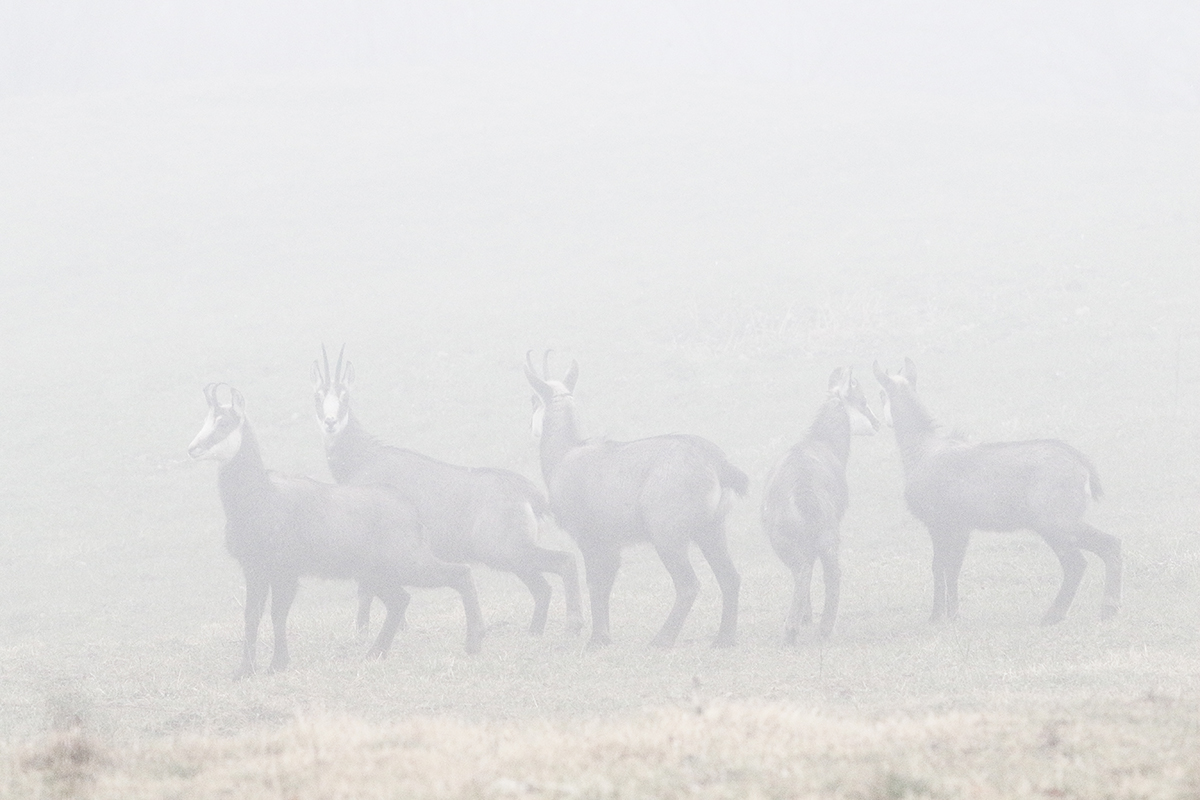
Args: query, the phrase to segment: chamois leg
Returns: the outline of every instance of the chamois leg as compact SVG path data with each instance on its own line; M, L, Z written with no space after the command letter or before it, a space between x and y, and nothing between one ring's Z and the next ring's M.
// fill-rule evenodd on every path
M523 558L524 562L537 571L554 573L561 578L564 591L567 617L566 622L568 635L578 635L583 628L578 570L574 556L570 552L552 550L532 545ZM539 634L543 631L539 628L535 630L532 622L529 630ZM544 628L545 614L543 614L542 623ZM550 599L547 595L547 605Z
M822 576L824 587L824 603L822 611L820 629L822 636L827 637L831 634L837 616L840 594L840 582L841 576L836 535L832 547L824 547L819 554L822 566Z
M676 542L663 546L656 543L655 547L662 562L670 574L675 588L675 598L671 611L659 632L651 641L652 646L666 648L673 646L685 620L699 592L699 584L698 579L688 557L687 544L685 539L682 543Z
M271 600L271 613L274 638L274 652L270 668L271 673L286 670L290 659L288 650L286 630L286 623L289 612L297 592L298 582L297 578L289 576L272 583Z
M722 593L722 614L718 633L713 642L713 647L728 647L736 644L736 637L740 584L740 577L729 555L723 529L718 528L711 535L696 537L696 542L714 574ZM686 548L683 553L685 560L687 555Z
M367 659L383 659L390 649L397 631L403 627L405 612L412 596L393 577L378 583L375 590L369 597L377 594L384 603L386 610L385 620L375 641L367 653Z
M931 537L933 549L932 560L932 569L934 581L934 590L933 605L930 619L930 623L938 623L944 618L946 610L945 544L940 535L931 531Z
M1122 577L1122 551L1120 538L1104 533L1089 525L1085 525L1083 530L1076 536L1079 546L1096 554L1105 564L1106 571L1104 595L1101 611L1101 619L1113 618L1119 610L1122 593L1121 587Z
M356 619L356 627L357 637L360 642L365 641L368 635L370 622L371 606L375 595L365 586L360 582L358 589L358 609Z
M526 585L534 599L534 611L529 626L529 633L539 636L543 634L548 615L548 611L552 593L550 584L539 570L531 568L526 568L515 572L516 576Z
M815 558L812 552L801 554L797 551L788 565L791 569L794 581L793 594L790 610L785 626L785 643L789 645L796 644L800 627L810 625L812 620L811 585Z
M944 557L943 565L945 573L946 618L952 621L957 618L959 608L958 585L959 578L969 540L969 531L951 533L945 537L943 545Z
M430 551L413 555L412 562L402 573L401 584L429 587L449 586L459 593L463 603L467 627L465 648L468 653L478 653L481 649L484 627L476 590L470 568L462 564L453 564L440 561Z
M1064 618L1073 600L1086 567L1086 562L1079 548L1070 536L1056 533L1047 535L1043 532L1043 536L1058 557L1063 571L1063 580L1059 591L1053 603L1041 620L1042 625L1056 624Z
M244 574L246 587L246 599L244 611L244 639L242 664L234 675L235 680L252 675L254 670L258 631L265 607L270 585L268 578L264 575L246 570Z
M587 548L582 550L590 599L592 619L592 631L588 644L589 648L603 647L611 643L609 606L612 589L620 562L620 551L616 546L609 547L601 545Z

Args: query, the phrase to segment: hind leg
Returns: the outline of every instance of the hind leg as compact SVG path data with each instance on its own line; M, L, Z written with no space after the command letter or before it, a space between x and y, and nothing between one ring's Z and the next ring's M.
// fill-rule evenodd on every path
M372 582L373 590L367 593L368 601L378 594L385 606L386 613L383 625L374 643L367 653L367 659L381 659L386 657L398 630L404 627L404 616L411 596L403 587L396 576L387 576Z
M722 593L722 612L719 630L713 642L713 647L729 647L736 643L737 620L739 611L740 576L729 555L723 528L718 528L710 535L695 538L696 542L713 572Z
M824 605L822 611L820 628L822 636L827 637L831 634L836 620L839 604L841 575L836 534L830 545L823 548L819 556L822 564L822 578L824 586Z
M401 571L400 580L402 584L426 587L437 587L448 586L459 593L463 603L467 627L465 648L468 653L476 653L480 652L484 629L483 622L474 581L469 567L462 564L454 564L440 561L430 551L413 555L412 562Z
M785 643L790 645L796 642L800 628L812 623L811 583L815 558L812 554L802 554L796 553L788 563L793 575L793 593L790 609L785 626Z
M699 591L698 579L688 557L687 540L672 542L668 545L655 544L658 555L670 574L675 588L675 598L671 611L659 632L651 642L652 646L668 648L673 646Z
M523 569L514 573L527 587L534 599L534 611L529 626L529 632L534 635L542 635L547 620L552 591L550 585L540 571L533 569Z
M1122 551L1120 538L1104 533L1089 525L1085 526L1077 535L1077 541L1080 547L1096 554L1105 563L1106 573L1101 618L1106 619L1114 617L1119 610L1122 593Z
M1059 559L1063 572L1063 580L1056 598L1041 620L1042 625L1056 624L1064 618L1073 600L1086 567L1086 562L1073 536L1055 533L1050 534L1042 533L1044 537Z

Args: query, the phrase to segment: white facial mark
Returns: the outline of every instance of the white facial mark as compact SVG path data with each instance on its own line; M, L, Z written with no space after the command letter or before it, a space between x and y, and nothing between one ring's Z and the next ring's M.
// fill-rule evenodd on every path
M240 449L242 438L242 427L240 423L237 427L219 441L214 442L209 441L216 428L216 417L215 410L210 410L201 429L188 447L189 455L196 460L215 460L224 462L233 458Z
M883 399L883 415L885 424L890 428L894 427L894 423L891 410L890 397L884 392Z
M349 415L343 415L340 398L337 393L331 391L325 395L322 406L323 418L320 422L322 430L326 435L335 436L341 432L345 426ZM331 428L330 422L334 423Z

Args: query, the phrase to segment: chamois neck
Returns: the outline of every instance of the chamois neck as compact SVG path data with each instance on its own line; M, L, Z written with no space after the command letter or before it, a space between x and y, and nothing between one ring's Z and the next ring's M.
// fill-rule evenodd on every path
M900 395L890 398L893 424L904 467L908 471L927 455L937 436L937 427L931 415L916 398L908 395Z
M236 511L263 503L273 490L255 434L247 421L242 421L241 444L236 454L229 461L222 464L217 472L220 495L228 517L232 517Z
M540 442L540 457L544 479L549 487L551 476L569 452L584 443L580 432L578 420L573 407L565 403L557 404L546 410Z
M821 408L809 429L807 442L824 444L843 464L847 463L851 444L851 427L844 402L836 397L831 397Z
M336 437L326 438L327 459L331 472L336 480L343 481L358 472L384 445L361 426L351 411L346 424Z

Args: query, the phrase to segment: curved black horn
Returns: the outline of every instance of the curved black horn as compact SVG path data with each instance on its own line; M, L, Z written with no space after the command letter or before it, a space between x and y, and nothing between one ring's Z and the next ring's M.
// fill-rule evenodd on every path
M324 366L324 382L327 387L330 383L330 373L328 355L324 344L322 341L321 347Z
M544 380L549 380L549 367L550 357L553 352L553 349L548 349L543 353L542 368L542 376Z
M334 375L334 382L340 383L342 376L342 368L344 351L346 346L344 342L340 350Z
M206 400L210 405L214 405L213 393L217 384L215 383L208 383L203 389L203 393Z

